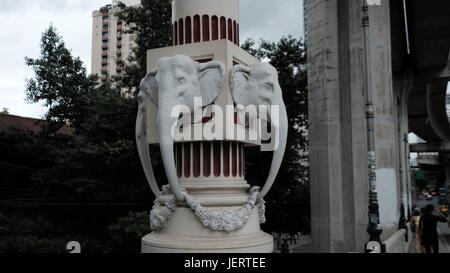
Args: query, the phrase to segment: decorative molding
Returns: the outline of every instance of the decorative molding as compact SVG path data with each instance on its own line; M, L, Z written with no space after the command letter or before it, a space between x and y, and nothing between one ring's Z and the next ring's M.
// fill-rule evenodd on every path
M229 210L223 209L209 209L202 206L198 203L185 191L181 192L185 196L185 201L187 205L194 213L203 226L213 231L232 232L243 228L247 224L253 210L256 206L258 210L260 222L262 224L266 222L265 213L265 203L263 199L257 200L261 189L258 187L253 187L250 191L250 195L248 200L242 208ZM153 208L150 214L150 221L152 230L159 231L165 228L177 206L175 197L172 195L165 205L161 205L157 199Z
M151 229L157 231L164 229L167 225L167 224L173 213L176 209L177 208L176 199L174 195L173 194L167 202L166 202L164 206L161 205L158 199L155 200L153 209L152 210L150 214L150 221Z

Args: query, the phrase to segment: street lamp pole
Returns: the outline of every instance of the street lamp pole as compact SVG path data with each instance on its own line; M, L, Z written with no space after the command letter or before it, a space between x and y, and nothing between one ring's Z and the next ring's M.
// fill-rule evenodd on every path
M365 70L364 81L364 89L366 101L366 114L368 165L369 206L368 219L369 221L367 231L370 237L369 241L365 247L366 252L373 253L378 253L385 252L385 248L381 241L381 235L383 231L380 225L380 216L377 190L376 167L375 136L374 128L375 120L375 112L373 102L373 96L371 78L369 32L370 23L369 14L369 7L366 0L362 0L362 24L364 35Z
M405 237L405 241L408 242L409 238L408 239L407 224L406 226L407 221L405 213L405 206L404 202L405 196L405 191L403 183L403 164L402 159L403 161L402 154L402 138L401 115L401 96L399 93L397 96L397 122L398 132L397 141L398 149L399 157L398 155L399 163L399 178L400 192L399 197L400 195L400 213L399 226L399 230L403 229L406 230ZM405 153L407 152L405 149Z

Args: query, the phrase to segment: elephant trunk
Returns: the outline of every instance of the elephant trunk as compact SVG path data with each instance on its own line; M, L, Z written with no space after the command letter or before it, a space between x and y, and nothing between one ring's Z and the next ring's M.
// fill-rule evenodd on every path
M172 192L178 201L183 201L184 199L181 188L179 184L178 179L175 163L174 152L174 139L172 133L172 129L178 121L178 117L172 117L172 110L177 104L169 101L175 100L172 98L168 98L160 97L159 112L158 111L157 125L159 129L160 143L161 154L163 162L165 168L168 181Z
M278 140L278 145L277 149L275 149L269 174L265 184L259 195L259 199L263 199L265 197L272 187L276 178L284 158L286 147L288 132L288 119L285 105L280 105L279 122L275 121L273 116L271 116L271 122L274 127L278 127L278 134L275 136Z

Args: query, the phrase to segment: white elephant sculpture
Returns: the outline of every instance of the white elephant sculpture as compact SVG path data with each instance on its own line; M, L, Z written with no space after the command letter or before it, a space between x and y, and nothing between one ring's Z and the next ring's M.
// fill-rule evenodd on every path
M286 146L288 131L288 119L285 105L283 100L282 91L278 79L278 72L274 67L267 63L258 63L251 66L237 65L232 69L230 80L230 86L233 98L236 104L245 107L251 105L258 106L263 105L269 108L274 105L279 106L279 118L271 117L269 112L269 116L271 124L278 132L278 147L274 152L269 175L263 188L258 198L261 200L265 197L272 187L281 166L284 157Z
M157 126L159 130L160 138L160 146L163 162L171 190L177 201L184 201L185 197L185 192L180 186L177 175L174 157L173 138L171 134L171 128L178 122L178 118L171 117L171 110L178 105L186 105L192 112L194 109L194 98L202 98L203 106L211 105L217 98L222 90L225 74L224 64L213 61L203 64L199 63L184 55L178 55L173 57L168 57L160 59L157 65L157 70L149 73L146 76L142 81L140 86L139 103L139 110L136 125L136 136L138 151L146 177L155 196L159 197L161 193L156 181L152 167L146 136L146 106L149 99L158 107Z

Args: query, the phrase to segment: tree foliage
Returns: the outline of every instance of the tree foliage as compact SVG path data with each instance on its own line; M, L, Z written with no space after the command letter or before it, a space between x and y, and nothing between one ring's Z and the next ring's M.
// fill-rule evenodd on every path
M36 59L25 57L26 65L31 67L35 73L35 77L27 80L26 91L26 97L28 101L34 103L43 101L48 110L46 116L48 120L71 123L73 127L78 128L86 116L84 111L89 102L85 98L93 88L96 82L95 76L87 76L86 69L79 57L74 57L66 47L64 42L54 26L50 24L50 27L43 33L40 46L41 50L41 57Z
M147 50L169 46L172 44L171 29L171 0L142 0L140 6L131 6L127 7L121 2L122 11L117 16L126 22L128 29L124 31L135 38L136 47L133 49L133 53L129 60L128 64L125 68L122 73L117 76L115 80L119 88L126 89L131 94L137 92L141 79L146 75Z
M171 38L170 30L171 6L170 1L156 1L144 0L141 7L125 7L119 15L130 27L127 32L137 37L137 45L132 54L123 73L103 84L99 84L96 77L88 75L80 59L73 56L54 26L50 26L41 37L41 55L37 59L26 58L26 63L35 71L35 77L27 80L26 89L27 101L31 103L43 101L48 110L46 115L48 120L68 124L75 129L72 139L66 143L48 147L45 167L32 174L32 184L27 185L37 198L31 199L21 215L15 208L20 201L12 197L0 210L3 216L0 222L0 229L5 228L3 235L8 239L3 241L5 249L12 252L38 252L31 246L25 246L21 244L33 244L40 247L45 252L64 252L67 240L77 240L82 244L83 252L138 252L143 232L149 232L149 223L144 214L138 212L150 210L153 204L154 197L149 188L143 173L136 149L134 131L137 108L137 100L135 94L140 81L146 74L146 50L169 45ZM21 228L14 229L5 227L23 226L44 221L51 224L50 228L62 231L55 235L42 232L38 228L29 229L29 233L23 235ZM153 152L155 173L159 182L165 183L166 179L156 148Z
M148 215L141 212L150 210L154 198L148 186L141 167L135 144L134 129L137 106L136 93L141 79L146 75L146 50L171 45L171 4L169 0L143 0L140 7L124 7L119 15L130 28L126 31L136 37L136 46L122 73L103 84L99 84L96 77L88 75L81 59L72 55L54 26L50 26L42 35L40 58L26 58L26 64L33 69L35 76L27 80L26 89L27 100L32 103L43 101L48 108L47 120L69 124L74 130L72 139L63 143L49 141L44 148L45 157L34 157L45 162L32 175L32 183L26 186L34 198L29 199L29 207L18 213L14 205L17 200L13 198L0 207L0 232L6 239L0 241L0 249L13 252L37 252L36 246L44 252L65 252L65 245L68 241L76 240L82 243L84 252L138 252L140 238L149 231ZM262 41L258 48L253 41L248 41L242 46L260 59L267 59L278 69L290 123L288 146L285 160L274 188L269 196L267 231L296 233L309 230L309 217L307 151L307 101L304 44L289 36L277 43ZM250 150L247 154L248 181L252 184L258 184L265 180L271 157L261 155L258 150ZM159 183L166 184L166 179L157 147L151 147L156 177ZM32 142L9 136L20 149Z
M288 139L285 157L274 187L268 196L267 217L268 221L265 227L268 231L289 233L294 234L298 232L308 233L310 229L310 220L308 150L308 118L306 56L304 43L300 40L287 36L276 42L261 40L257 47L254 40L248 39L241 47L262 61L269 61L278 71L280 85L283 91L283 98L287 109L289 124ZM253 149L246 155L248 175L248 180L253 183L260 183L265 180L271 161L271 157L262 156L258 149Z

